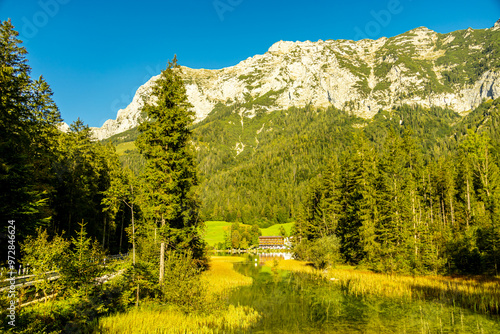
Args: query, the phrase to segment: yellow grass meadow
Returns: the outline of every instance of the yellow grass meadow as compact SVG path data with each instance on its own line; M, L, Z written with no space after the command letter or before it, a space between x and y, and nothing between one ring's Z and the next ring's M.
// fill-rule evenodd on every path
M239 306L215 307L213 311L199 314L186 314L172 307L162 307L151 305L146 305L136 309L132 309L128 312L107 317L100 321L99 328L101 333L119 333L123 334L134 333L163 333L167 334L188 333L224 333L228 331L244 330L255 324L260 318L259 313L250 307ZM209 303L219 300L224 300L231 289L238 287L252 284L252 278L237 273L233 268L233 263L244 261L242 257L212 257L209 270L203 273L201 278L202 284L206 284L208 292L207 297Z
M252 284L252 278L243 275L237 272L233 268L233 263L241 262L245 259L241 257L219 256L212 256L210 264L210 269L202 274L202 281L206 283L210 296L219 296L222 294L227 294L233 288Z
M335 284L339 284L345 293L353 294L357 296L369 296L395 298L402 298L408 300L435 300L470 309L476 312L487 314L500 314L500 277L467 277L431 276L411 276L382 274L345 267L334 268L326 271L318 271L304 261L282 260L275 263L271 261L266 262L267 266L274 266L282 270L297 271L321 274Z

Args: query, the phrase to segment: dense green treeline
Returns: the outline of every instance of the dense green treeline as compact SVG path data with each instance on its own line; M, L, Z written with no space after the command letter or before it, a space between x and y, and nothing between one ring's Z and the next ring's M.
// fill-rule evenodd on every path
M300 190L305 188L309 179L314 176L334 153L342 151L342 146L349 142L352 132L357 130L352 126L366 121L336 109L318 110L312 108L298 109L268 113L264 112L257 113L253 118L241 116L236 112L238 107L218 105L212 113L203 121L193 126L193 140L197 150L197 161L200 174L200 184L201 213L205 220L215 220L238 221L251 224L256 223L263 227L282 222L287 222L295 216L296 208L300 202ZM133 167L137 171L142 167L137 157L137 151L130 151L120 158L125 165ZM133 140L134 130L129 133L112 137L109 141ZM239 142L243 150L238 153L234 145Z
M360 134L349 149L337 158L330 161L327 172L317 178L310 184L297 219L296 232L298 243L298 255L307 258L311 256L306 250L323 238L332 237L339 239L338 248L332 251L339 253L346 262L364 265L372 269L385 272L498 274L498 266L500 258L500 228L498 221L500 199L499 158L497 147L496 117L498 117L500 100L483 103L469 118L465 118L455 127L453 135L442 143L436 142L438 149L430 150L425 148L425 140L407 128L402 131L386 128L387 135L381 146L369 140L365 134ZM488 119L481 119L480 125L472 126L478 115L487 115ZM491 127L483 126L489 122Z
M339 152L348 140L353 125L359 120L336 109L320 110L307 108L259 114L252 118L244 118L242 126L239 114L233 113L228 118L212 120L210 116L205 122L194 129L195 139L199 148L198 159L203 182L201 196L203 204L202 213L208 219L232 221L237 220L246 223L257 223L263 227L278 223L286 222L295 216L301 190L335 152ZM238 153L234 148L234 143L240 143L244 150Z
M292 108L286 111L259 112L253 117L238 114L238 107L218 105L206 119L193 126L193 138L197 151L197 158L200 174L200 198L202 203L201 212L205 220L215 220L238 221L251 224L256 223L262 227L277 223L292 221L296 218L302 195L306 190L309 180L322 173L330 160L352 145L354 137L362 134L379 149L385 145L389 128L400 135L409 128L421 147L423 156L438 157L457 148L457 144L469 129L486 131L493 140L492 145L497 146L497 113L490 111L493 101L483 103L464 118L451 110L436 107L430 108L404 105L389 111L382 110L370 121L333 108L321 110L310 108ZM131 151L120 159L136 169L141 167L137 151ZM109 140L131 140L135 135L132 129L128 134L117 135Z
M464 119L453 111L437 108L426 109L418 106L402 106L392 111L381 111L371 120L362 119L343 111L332 108L321 110L306 108L268 113L249 118L224 110L224 117L210 114L205 121L195 126L194 131L202 180L202 214L208 219L232 221L237 220L251 224L255 222L262 226L289 221L296 218L301 197L306 190L309 180L322 173L332 158L339 155L352 145L354 137L362 133L377 147L384 146L388 128L394 128L397 133L409 128L414 132L426 153L437 156L450 148L450 137L457 136L461 133L458 124L463 125ZM234 148L235 143L241 143L246 146L238 155Z
M52 91L42 77L36 80L30 77L31 70L26 59L26 52L10 22L6 20L0 27L1 44L0 107L0 184L2 191L0 195L1 232L5 234L8 220L15 220L16 238L20 242L26 237L34 234L39 227L46 229L53 235L65 233L67 237L73 236L78 227L77 223L84 221L88 224L89 235L103 241L103 245L113 244L113 251L117 250L118 244L115 225L109 218L102 205L103 193L109 186L113 168L120 168L113 145L105 145L92 140L90 129L80 121L75 122L67 134L58 130L57 125L61 120L59 111L52 99Z

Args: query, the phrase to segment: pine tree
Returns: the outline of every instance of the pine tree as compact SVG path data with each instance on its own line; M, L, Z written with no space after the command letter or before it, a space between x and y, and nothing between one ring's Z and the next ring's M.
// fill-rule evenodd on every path
M380 244L377 234L377 230L380 224L380 203L378 185L380 181L380 177L378 168L379 162L378 155L374 146L369 144L365 139L360 144L358 157L360 166L360 173L358 176L358 186L361 197L358 214L361 224L359 228L360 240L360 245L362 246L363 262L371 266L376 267L381 255Z
M161 222L160 277L160 284L163 284L165 247L174 250L192 250L194 259L204 260L204 245L200 238L199 229L202 223L198 214L199 206L192 188L198 184L194 152L191 141L191 126L194 114L188 101L184 84L178 73L181 70L175 57L154 85L152 93L153 101L145 102L143 110L149 120L141 124L139 128L140 134L136 143L146 160L143 178L146 188L147 204L152 215L151 219Z
M322 193L320 184L321 180L319 177L311 181L303 200L296 223L296 237L303 239L312 240L320 237L323 233L322 224L323 210L321 201L322 197Z
M76 238L73 236L71 241L73 248L67 252L64 262L60 271L64 283L74 292L82 292L86 297L95 286L95 278L100 277L105 268L100 264L104 257L104 253L98 242L87 236L87 232L85 228L86 223L82 222L77 225L81 228L76 234Z
M23 225L19 235L21 237L34 233L37 226L48 224L52 214L48 207L51 177L52 173L50 169L54 151L54 137L58 135L55 126L60 120L59 112L51 97L52 93L47 83L41 78L34 82L30 77L31 69L27 63L26 55L27 51L22 46L17 33L9 20L0 23L0 188L2 192L0 196L0 217L3 224L8 219L19 219Z
M336 232L340 239L341 251L345 259L352 263L359 263L360 261L371 262L377 257L378 243L376 239L376 230L379 219L378 197L377 188L378 177L377 164L378 160L374 149L366 140L363 136L356 136L351 150L345 158L343 166L342 185L340 204L341 206L339 224Z
M463 143L459 148L457 154L456 162L455 162L458 169L457 182L458 182L457 186L459 193L459 202L461 205L466 229L469 229L474 215L473 210L474 204L476 200L476 196L473 177L473 162L469 154L468 149Z
M21 251L23 255L23 264L25 268L29 268L30 273L35 276L34 282L36 290L42 292L47 301L50 294L54 296L63 286L60 281L51 279L52 277L46 273L57 271L65 264L65 254L70 246L70 242L61 236L56 235L50 240L47 231L39 228L37 232L37 237L29 236L21 246Z
M0 214L2 229L8 220L19 218L24 218L35 209L33 205L39 197L35 193L30 192L29 175L31 171L29 167L29 134L25 123L30 117L29 111L26 107L30 100L29 91L30 81L29 74L31 70L25 58L26 51L24 47L20 46L21 42L17 37L10 20L0 24L0 189L2 189L0 196Z
M391 272L398 271L408 267L408 232L409 227L408 214L408 194L405 190L405 185L408 179L406 170L407 160L401 138L393 132L390 132L388 139L386 140L385 149L381 159L380 170L381 181L380 186L381 214L380 227L378 233L382 251L382 255L380 260L384 269Z
M497 274L499 270L500 254L498 244L500 240L500 228L498 222L500 215L500 190L499 183L500 181L499 168L491 152L492 148L491 139L484 132L479 134L469 131L466 138L462 144L467 153L471 158L474 174L474 182L478 200L476 204L475 214L476 226L476 246L481 255L482 272L493 274Z
M285 229L282 224L279 229L279 234L280 236L287 237L287 234Z

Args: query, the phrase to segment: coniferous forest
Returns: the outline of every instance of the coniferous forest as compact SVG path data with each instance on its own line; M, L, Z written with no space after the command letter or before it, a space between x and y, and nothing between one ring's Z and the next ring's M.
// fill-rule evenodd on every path
M204 221L223 221L234 223L225 236L224 247L246 249L258 243L261 228L284 223L294 223L291 233L295 262L287 267L275 260L267 273L266 289L288 284L308 294L307 319L328 324L330 300L317 298L334 292L312 292L304 287L313 276L316 289L341 279L338 290L342 298L365 298L351 277L345 279L333 269L343 266L386 277L474 277L474 285L484 281L483 296L475 291L468 300L461 292L421 292L414 284L398 298L419 298L419 303L439 296L441 302L493 317L499 316L500 212L500 99L486 100L465 116L443 108L402 105L390 110L380 110L373 119L365 119L335 108L317 109L309 106L273 112L259 112L252 118L244 118L235 112L240 106L218 105L209 116L196 125L176 57L166 66L152 91L156 103L146 103L142 111L146 119L139 127L102 141L94 140L91 129L80 120L73 123L67 133L58 128L62 116L52 98L53 92L43 77L32 79L26 51L10 20L0 24L0 204L2 249L15 250L15 255L2 251L2 281L13 271L16 277L32 276L34 284L2 292L0 313L4 319L14 314L15 328L5 320L0 326L1 331L27 333L63 333L128 332L115 326L130 326L138 333L137 317L151 324L163 323L182 332L248 332L253 328L277 328L266 316L265 302L247 303L244 298L259 281L255 267L236 266L244 258L210 258L204 238ZM235 153L235 142L245 142L245 150ZM117 153L117 148L126 143L130 149ZM288 298L299 292L287 288ZM14 313L8 309L15 299ZM237 297L230 291L241 291Z
M143 173L137 175L122 166L112 144L94 141L90 128L78 119L66 133L57 129L61 119L59 111L52 99L52 91L42 77L36 80L31 78L25 51L10 21L3 21L0 27L1 74L0 78L1 188L2 249L2 281L14 277L12 287L2 290L2 318L13 317L10 321L2 321L2 330L29 333L92 331L100 315L123 310L143 299L170 301L188 310L201 300L197 279L199 272L207 266L205 247L200 235L202 222L198 214L198 201L193 188L198 182L193 150L189 141L192 118L183 84L174 71L178 66L175 59L162 74L163 78L153 93L161 102L145 106L144 111L151 121L142 124L138 141L146 162ZM119 269L108 263L114 254L122 254ZM33 302L43 308L23 312ZM35 283L24 288L22 282L29 279ZM121 276L110 284L103 284L116 275Z

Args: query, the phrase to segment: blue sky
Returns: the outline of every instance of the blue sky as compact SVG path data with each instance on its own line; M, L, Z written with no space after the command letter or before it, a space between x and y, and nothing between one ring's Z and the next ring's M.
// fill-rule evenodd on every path
M116 117L117 110L129 104L137 88L167 65L167 61L177 54L180 64L188 67L216 69L234 65L252 55L265 53L274 42L281 40L301 41L310 40L377 38L394 36L419 26L424 26L441 33L472 27L478 29L491 27L500 17L500 0L453 1L407 0L376 0L338 1L314 0L306 1L284 0L186 0L182 1L124 0L117 1L105 0L0 0L0 20L11 18L27 49L33 77L44 76L54 91L54 98L65 121L69 124L79 117L90 126L101 126L105 120Z

